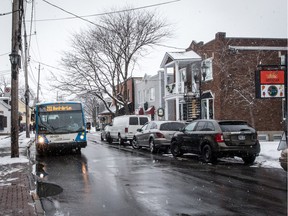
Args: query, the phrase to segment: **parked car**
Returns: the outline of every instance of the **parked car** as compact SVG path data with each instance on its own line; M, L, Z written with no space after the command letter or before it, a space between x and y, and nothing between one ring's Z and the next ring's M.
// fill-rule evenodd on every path
M132 142L132 146L134 149L138 149L142 147L146 147L149 148L151 153L155 153L161 148L162 148L167 152L169 152L171 139L175 132L184 127L185 127L185 123L177 121L152 121L148 123L147 123L141 128L137 130L136 134L135 134Z
M107 125L103 128L105 129L101 131L101 141L102 141L106 140L109 144L110 143L112 142L110 134L110 127L111 126Z
M110 133L111 141L112 143L115 139L116 140L122 145L126 142L132 143L132 142L134 135L137 131L137 129L146 123L150 121L149 117L145 115L124 115L122 116L118 116L114 118L110 128Z
M286 136L284 132L283 135L278 147L277 150L281 151L282 149L281 154L279 158L279 161L282 168L286 171L287 171L288 161L288 145L286 140Z
M214 120L195 120L184 128L184 129L174 135L171 141L171 153L176 157L180 156L185 153L193 153L201 155L204 162L209 162L213 163L217 161L217 158L224 157L232 157L237 156L242 158L245 164L249 164L253 163L260 152L260 145L257 136L257 131L244 121L224 120L220 121Z
M288 148L285 149L281 151L281 155L279 159L281 167L286 171L287 171L288 161Z

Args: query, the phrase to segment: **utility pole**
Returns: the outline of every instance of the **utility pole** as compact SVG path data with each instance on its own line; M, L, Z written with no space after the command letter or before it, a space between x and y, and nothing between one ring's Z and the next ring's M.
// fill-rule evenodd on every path
M37 90L37 97L36 102L39 103L39 95L40 81L40 65L39 63L38 73L38 77Z
M11 158L19 157L19 143L18 145L19 137L19 125L18 102L18 74L19 70L20 62L19 48L21 44L21 19L20 14L22 14L23 5L20 5L20 0L13 0L12 11L13 12L12 19L12 45L11 54L9 55L11 64Z
M30 117L29 100L29 93L28 76L28 58L27 41L27 37L25 24L25 20L23 20L24 31L24 35L25 51L24 69L25 79L25 103L26 121L26 138L30 138Z

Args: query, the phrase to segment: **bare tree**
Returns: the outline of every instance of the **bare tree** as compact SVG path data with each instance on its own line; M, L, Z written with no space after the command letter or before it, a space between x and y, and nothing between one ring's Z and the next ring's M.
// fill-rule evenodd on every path
M3 76L1 77L0 78L0 92L1 90L0 94L3 95L4 95L4 89L9 86L11 86L10 81L8 80Z
M78 34L73 35L72 46L70 51L65 52L62 62L67 70L60 76L55 76L54 79L58 81L56 88L61 90L79 95L90 94L94 96L99 100L103 102L107 109L111 111L105 98L110 97L116 106L116 115L118 114L119 106L124 106L126 114L128 110L127 85L126 80L133 75L134 67L140 57L144 56L148 48L158 43L164 38L171 36L167 23L156 16L156 13L149 12L144 10L138 11L125 9L123 12L115 13L108 13L100 18L99 25L97 24L91 28Z

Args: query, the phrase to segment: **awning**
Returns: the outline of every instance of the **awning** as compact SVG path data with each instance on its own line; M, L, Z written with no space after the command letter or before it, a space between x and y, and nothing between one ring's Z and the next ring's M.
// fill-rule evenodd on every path
M138 115L143 115L144 113L144 109L141 107L140 106L138 113L140 114Z
M145 114L147 114L154 115L155 113L155 107L153 106L149 107L145 112Z

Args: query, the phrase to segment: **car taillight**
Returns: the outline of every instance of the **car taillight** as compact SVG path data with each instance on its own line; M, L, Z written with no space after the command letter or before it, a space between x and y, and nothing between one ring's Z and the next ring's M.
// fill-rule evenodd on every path
M125 133L128 133L128 128L125 128Z
M224 142L223 134L216 134L215 137L215 141L218 142Z
M165 138L165 137L162 133L158 132L155 134L157 138Z

